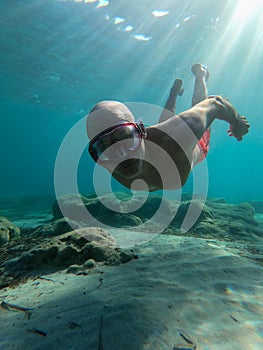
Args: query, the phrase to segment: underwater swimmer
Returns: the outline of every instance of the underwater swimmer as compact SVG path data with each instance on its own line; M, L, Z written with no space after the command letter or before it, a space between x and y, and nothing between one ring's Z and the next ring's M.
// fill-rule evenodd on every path
M176 79L172 88L164 109L159 119L159 123L145 128L141 121L136 122L131 112L124 104L114 101L102 101L95 105L87 117L87 133L90 140L89 145L89 152L95 162L106 168L116 180L129 189L153 191L163 189L178 189L185 184L192 168L206 157L209 149L210 135L210 126L216 118L229 123L228 135L235 137L239 142L247 134L250 126L245 117L239 115L231 104L220 96L207 96L206 82L209 76L208 68L201 64L194 64L191 69L195 77L195 82L191 108L175 116L176 97L183 93L182 79Z

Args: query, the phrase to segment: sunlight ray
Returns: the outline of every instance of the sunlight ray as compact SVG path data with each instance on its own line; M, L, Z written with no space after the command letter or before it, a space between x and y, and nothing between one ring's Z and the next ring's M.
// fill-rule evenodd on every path
M230 0L226 6L225 13L221 16L227 18L226 25L222 34L218 37L210 52L210 60L212 61L214 57L219 57L218 68L223 67L226 65L229 59L238 48L238 47L246 45L246 57L244 57L244 65L242 66L242 70L246 70L252 58L256 58L255 55L262 57L263 43L263 2L260 0L253 0L249 2L243 0L239 0L235 4L234 8L232 8L233 4ZM253 22L253 31L248 32L249 27Z

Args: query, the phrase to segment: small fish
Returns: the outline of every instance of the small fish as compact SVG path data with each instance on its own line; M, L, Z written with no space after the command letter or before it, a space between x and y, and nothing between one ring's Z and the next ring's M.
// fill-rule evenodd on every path
M25 312L27 319L30 319L32 314L31 310L34 310L31 308L27 308L17 305L13 304L3 301L2 300L1 306L3 309L11 311L14 310Z
M239 322L235 317L230 314L229 313L229 317L234 320L234 321L239 323Z
M183 343L178 344L173 347L173 350L196 350L196 343L194 341L187 333L180 329L177 329L179 333L179 334L184 340L187 344L181 344ZM187 345L188 344L190 345Z
M46 337L47 335L47 333L34 327L34 328L26 330L29 331L27 332L33 333Z

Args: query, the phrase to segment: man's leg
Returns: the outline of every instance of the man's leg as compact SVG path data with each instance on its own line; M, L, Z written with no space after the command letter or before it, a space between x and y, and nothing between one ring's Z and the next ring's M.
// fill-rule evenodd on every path
M207 98L207 92L206 81L207 81L209 77L209 73L207 67L201 64L194 64L191 69L192 72L195 76L195 80L194 91L192 101L192 106L196 105L197 104Z
M209 77L209 73L207 67L200 64L194 64L191 69L192 73L195 75L195 80L194 91L192 101L192 107L207 98L207 91L206 82ZM199 141L194 150L193 165L195 165L205 159L209 150L210 137L210 133L211 129L209 127L205 132L202 137Z
M174 83L170 91L170 93L163 110L161 115L159 119L159 122L163 122L175 115L176 101L176 99L178 95L180 96L182 95L184 90L183 90L182 86L183 82L181 79L175 79Z

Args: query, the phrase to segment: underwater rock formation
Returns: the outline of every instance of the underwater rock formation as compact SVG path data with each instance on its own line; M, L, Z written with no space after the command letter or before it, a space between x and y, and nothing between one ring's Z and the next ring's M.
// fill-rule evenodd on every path
M116 193L114 198L112 194L99 197L93 196L65 196L55 201L52 208L53 212L53 219L47 218L41 226L35 227L22 228L19 236L19 229L6 218L1 218L0 223L1 232L0 245L0 288L9 284L23 276L33 275L39 273L44 274L50 271L56 271L66 269L68 273L86 273L91 268L101 263L112 265L128 262L135 257L132 251L118 248L114 239L106 230L100 227L107 225L112 228L118 228L118 234L138 232L155 233L159 228L158 217L153 220L155 214L162 203L162 213L172 218L164 229L159 231L163 234L195 237L225 242L234 246L245 243L244 255L259 262L263 262L262 225L255 218L255 208L248 203L234 204L227 204L224 199L207 198L205 203L196 198L192 199L190 195L184 195L180 201L164 199L160 196L151 194L147 196L137 195L132 198L127 193ZM190 205L196 213L200 214L193 226L186 232L182 231L181 227ZM115 236L117 241L119 236Z
M257 213L263 214L263 202L259 201L249 201L248 203L254 208Z
M56 220L54 220L48 223L38 227L34 230L34 234L38 235L51 237L53 236L57 236L70 231L73 229L77 229L81 228L81 225L75 221L68 218L63 218Z
M251 205L247 203L235 204L219 203L211 199L206 201L204 211L209 214L205 219L198 222L196 224L193 228L193 233L194 233L201 237L215 238L219 240L242 242L252 241L253 240L263 236L263 233L254 217L255 211Z
M6 218L7 217L0 217L0 246L10 241L10 240L18 238L20 234L20 229Z
M173 217L178 207L178 204L156 195L151 195L146 198L142 195L138 195L134 198L125 193L117 192L114 197L112 194L108 194L98 197L94 195L88 196L83 196L69 195L62 197L55 201L52 208L54 220L60 219L64 216L81 223L82 221L91 226L95 226L96 220L103 224L116 227L124 227L137 226L150 219L156 212L162 201L162 210L167 216L171 216Z
M0 265L0 287L20 276L27 276L57 271L69 268L68 272L75 273L84 273L87 269L95 267L97 262L109 265L116 265L130 261L134 256L132 252L123 250L116 248L116 243L112 237L104 230L100 228L92 228L88 227L79 229L54 237L47 238L40 240L34 247L12 259L8 259Z
M40 243L30 250L22 254L20 257L6 261L1 266L17 270L30 271L34 269L46 268L67 267L74 263L81 264L90 259L94 259L96 261L103 261L108 264L114 264L120 262L118 250L115 250L116 244L113 238L105 231L99 228L83 228L66 233Z
M184 195L181 201L174 201L163 198L157 195L149 195L145 201L144 195L138 195L133 198L124 193L116 193L114 198L111 194L99 197L93 196L83 196L79 197L74 195L65 196L56 200L52 207L54 220L61 220L64 213L72 220L77 221L80 225L91 226L98 226L93 223L100 223L118 228L133 227L147 223L149 228L159 224L156 222L151 222L152 218L162 202L162 212L166 215L172 218L170 224L164 229L162 233L167 234L183 234L180 230L182 224L190 205L193 211L200 214L193 226L188 232L184 233L187 236L196 236L206 238L226 239L229 241L238 239L243 241L255 237L262 237L262 231L254 217L255 210L249 203L233 204L227 204L223 198L218 199L208 198L204 205L199 199L191 199L189 195ZM137 210L132 211L133 207Z

